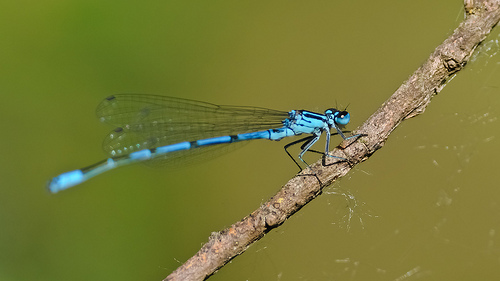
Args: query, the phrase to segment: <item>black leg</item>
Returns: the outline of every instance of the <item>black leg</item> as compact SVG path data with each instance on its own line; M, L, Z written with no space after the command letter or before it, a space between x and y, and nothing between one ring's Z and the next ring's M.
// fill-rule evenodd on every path
M299 147L302 151L309 143L313 138L314 140L314 136L308 136L289 143L284 146L285 151L287 154L292 160L299 168L299 172L302 171L302 167L300 165L290 153L289 154L288 148L297 144L301 143L303 144ZM325 155L325 152L311 149L307 150L307 152L311 152L323 155ZM336 135L339 133L335 132L330 134L331 136ZM351 131L345 131L348 133Z
M289 147L297 144L302 143L301 148L302 150L313 138L314 140L314 136L308 136L303 138L292 142L285 145L284 148L284 149L287 154L297 166L299 168L299 172L302 171L302 168L292 155L289 153L288 149Z
M312 141L314 140L314 136L310 136L291 142L284 146L285 151L287 154L297 166L299 169L299 173L303 170L301 166L299 164L289 152L288 149L289 147L303 142L302 146L301 144L301 149L302 149L306 146ZM303 174L306 176L314 176L318 181L320 185L323 185L321 181L314 171L313 172L312 174ZM305 164L309 167L309 166L305 161L301 159Z
M289 143L284 146L284 149L287 154L292 160L299 169L299 173L303 170L299 163L295 159L288 150L289 147L302 143L300 147L302 151L313 141L315 142L315 136L311 135ZM327 152L325 152L309 149L303 152L311 152L321 154L323 155L322 160L322 166L330 166L339 163L349 161L340 157L327 155ZM335 157L341 160L328 164L326 162L326 156ZM348 137L346 137L342 134L345 139L358 138L362 136L366 136L366 134L359 134ZM322 184L322 183L314 171L313 170L313 174L308 174L316 177L319 183ZM331 136L339 134L339 132L335 132L330 134ZM302 159L300 160L303 162L309 167L309 164ZM350 133L350 131L345 131L342 133Z

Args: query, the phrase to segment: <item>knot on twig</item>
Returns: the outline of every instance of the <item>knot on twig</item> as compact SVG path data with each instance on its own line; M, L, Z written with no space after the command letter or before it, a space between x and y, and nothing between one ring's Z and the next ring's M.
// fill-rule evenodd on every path
M495 1L481 0L464 0L464 8L467 15L472 15L480 13L482 10L487 11L492 11L498 8L495 3L491 3Z
M470 15L475 13L477 10L477 8L475 6L474 0L464 0L464 7L466 14Z
M459 61L458 62L455 58L444 55L443 54L442 58L444 66L450 74L457 72L462 69L465 64L464 62L463 66Z

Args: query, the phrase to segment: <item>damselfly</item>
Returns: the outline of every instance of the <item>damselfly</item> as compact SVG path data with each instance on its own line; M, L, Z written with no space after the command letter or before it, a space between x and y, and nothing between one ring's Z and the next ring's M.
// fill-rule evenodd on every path
M97 109L97 115L101 121L118 127L106 137L103 144L104 150L108 152L109 158L88 167L64 173L50 180L48 187L51 192L55 193L81 183L104 172L125 165L145 161L161 164L186 161L197 157L209 151L214 152L228 144L257 139L280 140L286 137L304 134L311 134L302 146L298 158L309 167L302 157L320 137L324 131L326 138L325 155L328 155L331 129L335 130L345 140L361 135L346 137L340 129L351 120L348 111L331 108L321 114L303 110L279 111L257 107L239 106L222 106L204 102L164 96L128 94L110 96L100 103ZM295 163L300 166L292 157Z

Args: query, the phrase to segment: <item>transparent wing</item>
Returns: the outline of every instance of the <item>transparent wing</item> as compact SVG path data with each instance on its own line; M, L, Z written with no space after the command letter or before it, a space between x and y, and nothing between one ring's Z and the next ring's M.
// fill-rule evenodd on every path
M142 149L158 147L181 142L264 130L283 127L282 121L288 117L288 112L272 110L258 107L234 106L222 106L198 101L162 96L130 94L123 94L109 97L99 104L97 111L97 115L101 121L118 127L105 138L103 145L104 150L112 156L124 155ZM229 145L214 145L190 150L167 154L149 162L164 164L163 160L190 157L206 154L212 155L217 151L226 149Z

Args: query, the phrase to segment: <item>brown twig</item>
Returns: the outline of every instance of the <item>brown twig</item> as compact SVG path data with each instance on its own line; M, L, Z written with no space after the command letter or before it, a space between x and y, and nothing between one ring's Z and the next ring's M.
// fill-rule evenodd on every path
M353 133L362 133L367 135L355 141L345 141L331 153L349 160L329 166L316 163L311 167L318 177L309 176L311 170L305 170L294 177L275 195L251 214L224 230L212 233L207 243L192 257L164 280L204 280L214 273L236 256L242 254L252 243L261 238L269 231L279 226L289 217L321 193L323 188L344 175L355 165L367 159L376 151L383 146L389 135L403 120L413 117L423 112L433 96L440 92L450 78L465 66L478 44L483 41L500 19L500 0L465 0L464 5L467 16L450 37L437 47L424 64L416 70L408 80L367 120ZM318 179L322 182L320 186Z

